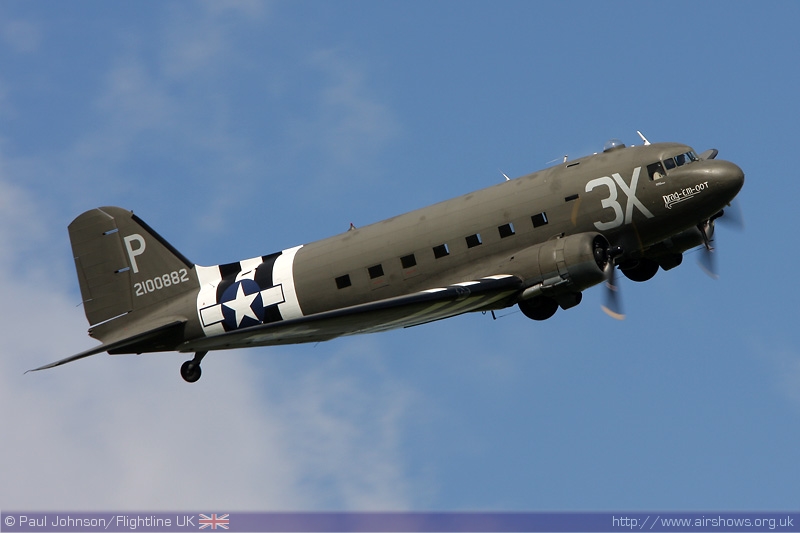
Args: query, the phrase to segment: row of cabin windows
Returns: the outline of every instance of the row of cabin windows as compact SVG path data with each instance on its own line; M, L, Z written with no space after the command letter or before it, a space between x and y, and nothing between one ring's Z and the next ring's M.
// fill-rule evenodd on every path
M503 239L515 235L515 229L513 223L507 223L497 227L500 237ZM400 257L401 266L405 270L412 268L417 265L416 257L413 253ZM446 243L431 248L436 259L448 256L450 254L449 247ZM468 248L473 248L482 244L481 234L477 233L464 237ZM384 271L381 263L367 268L370 279L375 279L384 276ZM533 227L536 228L547 224L548 220L545 212L531 216ZM352 285L349 274L335 278L336 285L338 289L343 289Z

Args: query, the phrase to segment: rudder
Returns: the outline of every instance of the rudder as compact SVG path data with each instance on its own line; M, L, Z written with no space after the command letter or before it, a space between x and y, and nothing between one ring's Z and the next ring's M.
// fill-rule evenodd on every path
M150 227L130 211L117 207L101 207L86 212L77 217L68 228L86 316L91 326L96 325L174 297L198 286L194 265Z

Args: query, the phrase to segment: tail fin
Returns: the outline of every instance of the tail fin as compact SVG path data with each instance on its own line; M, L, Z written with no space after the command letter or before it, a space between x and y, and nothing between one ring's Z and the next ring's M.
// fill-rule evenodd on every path
M199 286L193 263L185 257L133 213L118 207L102 207L85 212L76 218L68 228L86 316L92 327L134 311L146 308L173 298Z

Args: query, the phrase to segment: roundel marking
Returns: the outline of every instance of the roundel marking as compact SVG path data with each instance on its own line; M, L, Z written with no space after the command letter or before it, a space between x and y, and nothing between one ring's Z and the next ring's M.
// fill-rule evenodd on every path
M257 325L262 323L264 318L264 308L261 295L261 289L255 281L248 279L243 279L232 284L224 291L220 300L225 325L230 329L235 329Z

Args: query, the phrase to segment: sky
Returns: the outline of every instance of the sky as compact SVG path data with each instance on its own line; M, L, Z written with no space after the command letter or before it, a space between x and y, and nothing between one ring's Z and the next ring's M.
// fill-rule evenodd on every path
M23 510L454 510L793 510L800 504L800 338L796 312L800 185L791 156L798 144L800 3L703 2L133 2L5 0L0 5L0 296L0 508ZM203 360L203 378L190 386L178 374L186 355L96 356L54 369L25 375L25 371L91 347L65 226L82 212L105 204L130 208L196 264L211 265L274 252L376 221L550 166L566 154L573 158L599 151L610 137L638 144L637 129L651 140L687 143L700 152L712 147L746 171L740 202L747 222L743 233L719 228L716 240L720 278L712 281L696 266L697 253L687 253L683 265L646 283L620 282L627 320L615 322L600 311L601 288L588 289L581 305L538 324L512 308L491 316L472 314L409 329L306 345L214 352Z

